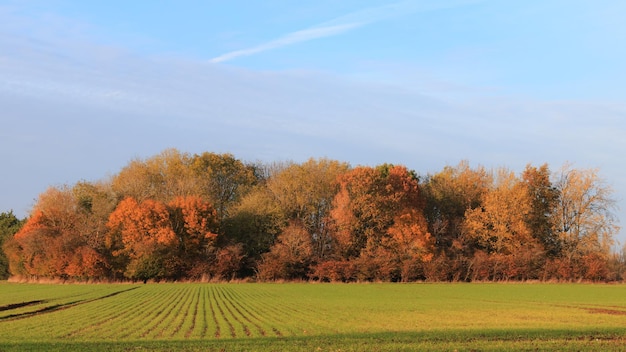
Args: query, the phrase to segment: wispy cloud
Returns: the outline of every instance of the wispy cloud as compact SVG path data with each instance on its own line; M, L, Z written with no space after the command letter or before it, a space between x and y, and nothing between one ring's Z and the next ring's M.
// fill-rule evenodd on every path
M208 61L212 63L216 63L225 62L239 57L248 56L278 48L303 42L321 38L339 35L363 26L389 19L420 12L434 11L434 10L459 6L477 2L479 0L459 0L457 1L439 1L436 3L425 3L422 1L405 1L382 6L370 7L347 14L305 29L295 31L256 46L244 49L229 52L213 58Z
M293 44L314 39L336 35L340 34L360 26L358 23L348 23L345 24L311 28L290 33L282 37L262 44L251 48L241 50L233 51L211 59L210 62L215 63L224 62L238 57L251 55L265 51Z

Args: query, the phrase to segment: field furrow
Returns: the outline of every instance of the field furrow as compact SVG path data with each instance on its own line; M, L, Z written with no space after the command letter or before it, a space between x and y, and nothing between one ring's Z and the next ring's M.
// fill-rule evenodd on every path
M186 335L192 325L195 324L195 314L197 314L197 294L198 288L194 286L190 286L186 291L184 299L174 316L170 324L168 329L164 329L159 336L167 336L171 338L183 339Z
M298 329L294 329L291 325L292 320L289 317L289 315L283 313L275 307L275 302L278 301L278 297L262 294L255 290L255 292L250 292L246 290L237 290L237 297L236 299L242 302L246 302L249 311L254 312L255 315L263 318L276 336L293 335L297 334Z
M198 338L202 338L204 336L206 329L206 314L204 314L204 306L201 311L199 306L205 302L202 298L202 292L203 288L200 286L196 286L194 293L193 309L189 325L184 331L184 339Z
M155 296L153 292L142 287L140 290L135 291L130 295L119 300L119 308L107 306L103 308L109 313L104 315L92 326L85 329L79 334L84 337L108 336L114 338L120 338L129 331L123 327L131 325L135 320L139 319L140 315L144 313L150 302L154 300Z
M56 336L62 338L71 338L74 332L86 327L94 323L93 319L100 320L101 308L108 306L117 301L117 297L122 294L126 295L136 288L124 289L120 290L121 286L117 286L118 290L109 291L110 288L105 288L100 292L95 291L81 295L83 299L78 301L72 301L51 306L52 309L46 309L38 313L32 314L31 318L25 317L19 318L24 322L15 324L15 329L22 329L38 336ZM80 295L72 295L70 297L74 299ZM64 321L62 325L57 324L60 321ZM99 293L99 297L94 294Z
M323 307L317 307L318 314L314 315L309 312L315 311L309 303L299 298L293 299L282 299L278 296L272 296L271 292L266 292L260 289L255 291L254 295L243 298L245 302L253 302L258 301L264 311L263 315L268 315L277 320L284 330L288 331L289 335L315 334L324 333L331 333L334 331L328 328L326 321ZM281 304L275 304L278 300Z
M245 305L242 304L241 301L237 300L233 294L231 289L225 288L221 291L231 306L239 316L253 326L254 326L260 336L266 336L266 331L262 326L263 322L253 313L248 310Z
M167 309L169 302L172 302L177 295L180 294L180 290L170 287L165 286L162 290L158 290L148 297L138 306L134 315L129 317L122 322L112 326L112 330L109 336L113 338L125 339L130 338L142 338L157 324L163 311Z
M90 311L91 314L77 314L73 320L79 328L71 331L64 337L69 339L82 336L91 332L96 331L97 334L104 325L121 317L126 315L130 315L135 305L131 301L124 299L112 299L114 300L101 301L91 306Z
M279 296L273 295L271 291L266 292L263 288L252 292L246 292L249 296L243 296L242 301L251 303L251 307L256 306L261 313L258 315L269 317L275 324L276 331L273 329L274 332L279 331L281 335L288 336L295 336L300 335L305 331L311 331L309 327L312 322L300 318L297 314L297 310L286 309L285 306L289 304L290 299L283 299Z
M237 333L235 327L231 321L231 320L222 307L222 303L217 294L217 289L215 286L211 286L211 299L215 306L215 312L218 320L223 321L225 326L227 326L229 332L229 336L234 338L237 337ZM219 337L227 337L222 335Z
M220 285L217 290L217 294L219 298L222 303L224 308L229 316L239 325L241 326L241 330L243 330L243 335L241 336L238 335L237 337L244 337L242 336L250 337L252 333L249 327L244 321L243 316L235 309L233 304L230 300L224 293L225 288Z
M231 298L231 301L240 307L241 314L247 319L261 330L264 331L260 334L266 337L267 331L271 330L275 336L283 336L283 333L276 327L281 323L269 311L261 309L258 304L258 300L256 296L249 296L248 298L242 290L231 289L227 291Z
M220 319L218 319L217 310L214 306L213 301L211 297L212 291L210 287L205 290L205 301L208 302L208 306L209 310L205 310L204 315L210 315L213 321L215 328L213 336L216 338L221 338L221 328Z
M171 298L165 301L161 301L161 309L148 322L147 320L146 328L141 334L141 338L149 338L153 339L158 337L162 331L163 327L167 325L173 318L173 312L182 304L181 302L185 295L185 290L180 289L176 290L172 289L174 293Z

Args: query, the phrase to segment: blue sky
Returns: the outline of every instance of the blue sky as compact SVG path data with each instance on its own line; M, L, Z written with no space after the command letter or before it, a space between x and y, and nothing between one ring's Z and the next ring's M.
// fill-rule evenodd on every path
M528 0L286 1L136 1L0 0L0 156L3 160L0 211L12 210L25 217L37 196L49 186L101 179L116 173L133 157L149 157L169 147L192 153L205 151L230 152L247 161L305 160L310 157L328 157L357 164L401 163L421 173L433 172L464 159L489 167L506 166L519 171L527 164L549 163L554 171L568 161L581 168L598 167L619 201L618 217L625 218L626 168L623 164L626 147L626 24L623 20L626 2L618 0Z

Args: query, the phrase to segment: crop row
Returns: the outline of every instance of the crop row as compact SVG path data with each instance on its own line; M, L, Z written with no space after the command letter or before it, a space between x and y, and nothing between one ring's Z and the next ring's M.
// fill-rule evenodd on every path
M162 284L158 285L119 285L113 290L101 290L101 296L87 295L72 298L71 292L56 300L66 305L62 309L42 310L27 304L21 307L17 304L5 304L6 311L0 311L6 317L12 315L11 319L0 320L0 328L10 326L14 335L25 340L56 339L81 341L86 340L143 340L239 338L252 337L276 337L333 331L320 322L320 309L296 300L286 299L260 286L207 284ZM25 312L33 313L26 316ZM61 291L64 286L58 286Z
M196 283L129 285L16 285L0 282L0 351L2 344L65 342L74 343L104 341L197 341L257 338L277 341L279 337L315 335L334 336L388 332L438 331L444 332L465 330L488 331L549 331L614 332L617 328L621 337L626 323L626 285L564 285L424 284L399 285L385 284L351 285L271 284L204 284Z

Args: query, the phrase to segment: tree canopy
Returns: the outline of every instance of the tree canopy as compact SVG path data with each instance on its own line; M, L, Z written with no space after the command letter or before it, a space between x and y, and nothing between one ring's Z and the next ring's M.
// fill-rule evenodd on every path
M245 162L230 154L203 153L191 155L172 148L150 158L134 160L108 180L51 187L40 195L28 218L20 221L11 212L0 214L0 242L4 251L0 259L0 277L53 278L80 280L207 280L253 279L258 280L381 281L562 280L622 280L625 272L624 256L610 252L618 229L611 189L595 169L576 169L567 164L553 173L547 164L539 166L528 165L520 174L506 168L472 167L465 161L432 174L421 175L401 165L356 166L324 158L266 164Z

